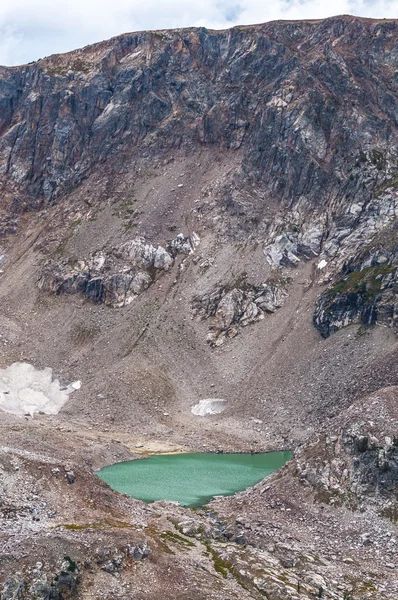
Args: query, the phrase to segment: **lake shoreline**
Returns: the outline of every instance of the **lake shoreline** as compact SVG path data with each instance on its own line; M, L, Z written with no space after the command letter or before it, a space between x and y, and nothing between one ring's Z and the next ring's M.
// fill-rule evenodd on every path
M227 496L246 490L281 468L293 457L292 451L275 451L277 452L254 453L233 452L229 453L218 452L169 454L149 456L146 461L140 460L122 461L106 467L95 473L114 490L145 502L150 503L161 500L178 502L185 507L191 508L203 506L217 496Z

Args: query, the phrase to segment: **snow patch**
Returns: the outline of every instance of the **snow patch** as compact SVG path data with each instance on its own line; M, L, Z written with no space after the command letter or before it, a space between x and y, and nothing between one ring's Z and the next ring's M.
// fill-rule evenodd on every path
M17 415L33 414L40 411L46 414L57 414L68 399L69 394L81 388L81 381L76 381L63 388L58 379L53 379L53 373L51 368L46 368L39 370L29 363L17 362L5 369L0 369L0 410Z
M195 405L191 409L192 413L197 416L205 416L222 413L226 409L226 405L227 401L225 399L209 398L201 400Z
M318 263L317 268L321 270L327 265L327 261L323 259L324 260L322 260Z

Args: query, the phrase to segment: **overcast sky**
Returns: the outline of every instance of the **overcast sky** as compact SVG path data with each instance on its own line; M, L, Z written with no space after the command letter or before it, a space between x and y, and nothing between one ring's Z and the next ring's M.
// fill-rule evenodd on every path
M219 29L239 24L260 23L276 19L320 18L340 14L351 14L379 18L398 17L398 0L282 0L58 0L0 0L0 65L15 65L31 61L55 53L67 51L126 32L148 29L159 29L189 26L202 26Z

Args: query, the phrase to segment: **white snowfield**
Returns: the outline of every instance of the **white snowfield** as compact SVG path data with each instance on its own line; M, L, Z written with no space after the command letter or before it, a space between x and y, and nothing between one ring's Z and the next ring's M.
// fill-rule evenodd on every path
M17 415L33 414L39 412L56 415L68 399L69 394L81 387L81 381L74 382L65 387L61 387L59 380L53 378L52 368L47 367L40 371L29 363L17 362L5 369L0 369L0 410Z
M225 399L210 398L201 400L195 405L191 408L191 412L195 415L200 416L205 416L222 413L226 409L226 405L227 401Z

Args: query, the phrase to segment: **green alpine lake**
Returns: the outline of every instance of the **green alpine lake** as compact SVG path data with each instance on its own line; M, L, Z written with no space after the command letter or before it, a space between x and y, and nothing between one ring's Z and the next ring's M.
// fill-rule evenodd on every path
M283 466L291 458L292 453L288 451L251 454L238 454L190 453L167 455L158 455L148 458L118 463L104 468L96 474L114 490L149 503L158 500L176 501L187 507L196 507L204 505L217 495L231 495L252 486Z

